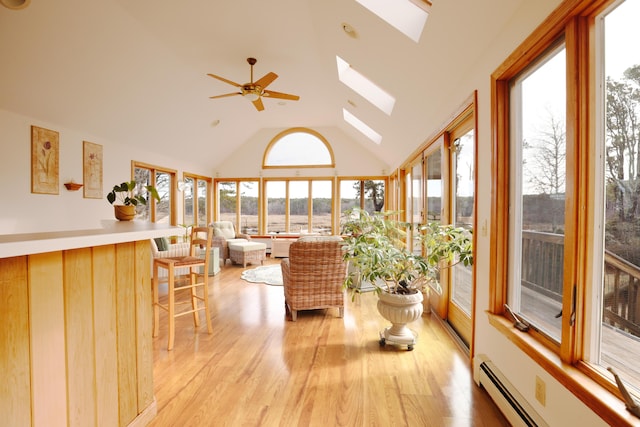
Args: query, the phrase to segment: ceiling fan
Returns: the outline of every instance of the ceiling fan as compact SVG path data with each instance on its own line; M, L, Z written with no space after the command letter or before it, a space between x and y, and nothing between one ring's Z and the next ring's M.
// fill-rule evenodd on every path
M266 90L266 87L274 81L278 76L276 73L270 72L255 82L253 80L253 67L257 61L256 59L251 57L246 60L250 64L251 70L251 81L242 85L219 76L212 74L208 74L209 76L232 85L236 87L240 88L240 92L236 92L209 97L212 99L240 95L251 101L258 111L265 110L262 101L262 97L276 98L296 101L299 100L299 96L295 95Z

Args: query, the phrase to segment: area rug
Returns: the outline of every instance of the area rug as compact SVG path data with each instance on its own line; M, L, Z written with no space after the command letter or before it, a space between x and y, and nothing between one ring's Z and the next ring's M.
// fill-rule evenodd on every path
M254 283L263 283L274 286L283 286L283 281L280 263L265 266L261 266L248 270L246 270L242 273L241 278L246 281Z

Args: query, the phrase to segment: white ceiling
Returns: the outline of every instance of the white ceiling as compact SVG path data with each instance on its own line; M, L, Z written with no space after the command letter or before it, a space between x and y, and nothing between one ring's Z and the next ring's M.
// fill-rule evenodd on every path
M200 161L213 169L262 128L278 130L292 126L337 127L391 166L396 166L441 124L452 111L438 111L438 105L495 38L524 0L436 0L419 43L412 41L352 0L196 0L176 1L154 0L34 0L23 10L0 9L0 108L112 140L141 146L169 154L198 152ZM208 96L233 92L236 88L207 76L210 72L240 83L249 82L248 56L259 59L254 68L254 80L273 70L279 76L268 89L300 95L298 102L264 99L265 111L259 112L241 96L212 100ZM335 58L337 54L398 99L391 117L384 114L338 81ZM384 137L378 147L342 120L342 108L347 108ZM357 39L345 35L341 24L348 23L357 31Z

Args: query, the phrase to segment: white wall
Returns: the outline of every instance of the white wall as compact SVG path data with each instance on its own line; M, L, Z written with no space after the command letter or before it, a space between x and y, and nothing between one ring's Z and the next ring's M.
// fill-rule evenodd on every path
M184 160L187 156L168 157L140 148L133 144L110 141L53 123L0 110L0 145L2 149L0 159L0 234L98 228L101 220L113 218L113 207L104 199L88 199L83 197L83 190L67 191L63 184L71 180L82 184L83 176L82 160L84 140L103 145L103 193L105 197L114 185L131 178L131 161L135 160L178 171L178 178L186 171L206 176L237 177L259 177L264 150L273 137L283 129L264 130L255 135L229 158L222 163L223 167L215 172L205 166ZM362 149L360 145L336 128L316 128L331 144L336 160L336 168L321 168L298 171L293 169L267 170L261 175L283 177L294 176L298 173L308 176L334 176L336 172L342 175L380 175L390 167L371 154ZM60 187L58 195L32 194L30 178L31 146L31 128L32 124L59 132L60 151L59 156ZM181 223L182 212L179 208L177 223Z
M83 176L82 157L84 140L103 145L103 193L105 197L113 186L131 178L131 161L135 160L177 170L180 177L183 170L204 175L210 175L211 171L177 158L158 155L151 151L139 149L134 146L105 140L52 123L43 122L37 119L14 114L0 109L0 234L8 234L47 231L98 228L102 219L113 219L113 208L104 197L100 199L91 199L83 198L83 191L67 191L63 184L71 179L82 184ZM59 159L60 187L58 195L32 194L30 176L31 164L31 125L58 131L60 144Z
M333 127L318 127L311 129L323 135L331 146L334 153L336 168L277 169L261 170L264 152L266 148L273 138L285 129L263 129L254 135L230 156L222 162L221 166L214 171L214 176L225 178L248 177L257 177L261 175L265 177L292 177L298 174L302 176L333 176L337 174L341 176L355 176L388 174L390 170L388 165L363 148L360 144L349 137L340 129Z

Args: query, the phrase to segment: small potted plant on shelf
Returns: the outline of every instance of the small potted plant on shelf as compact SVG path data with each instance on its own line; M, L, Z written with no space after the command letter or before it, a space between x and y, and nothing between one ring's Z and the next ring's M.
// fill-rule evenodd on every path
M344 249L344 259L349 262L350 269L345 281L345 286L357 292L363 281L370 284L379 295L378 311L393 324L380 333L380 344L384 345L386 341L407 345L410 350L415 342L415 334L405 325L419 318L422 313L423 291L433 288L440 292L440 286L436 278L439 270L459 262L469 266L473 263L472 244L469 231L449 225L434 223L425 224L415 227L410 223L397 220L400 212L377 212L372 214L360 209L354 209L346 212L342 227L345 242ZM424 250L425 256L407 248L407 233L411 233L414 240L418 241Z
M140 204L147 205L147 197L153 197L156 201L160 201L159 195L155 187L151 185L139 185L133 180L114 186L111 192L107 194L106 198L114 207L114 212L117 219L123 221L128 221L134 219L136 212L136 206ZM142 189L147 190L142 192Z

